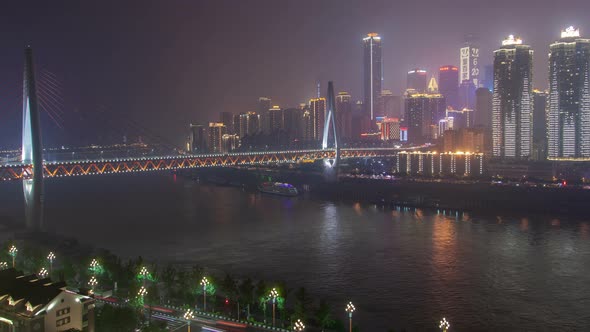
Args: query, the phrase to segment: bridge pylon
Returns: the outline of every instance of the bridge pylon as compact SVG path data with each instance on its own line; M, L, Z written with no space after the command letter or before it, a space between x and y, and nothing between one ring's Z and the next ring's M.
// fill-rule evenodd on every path
M25 57L23 84L23 116L22 139L22 151L21 160L23 164L32 165L32 174L27 174L27 178L23 182L23 189L25 201L25 215L27 228L40 230L42 224L43 198L43 165L40 118L36 88L36 84L32 48L27 46L24 53Z
M328 141L330 130L333 134L335 155L334 159L325 159L324 161L326 178L330 180L337 180L337 175L339 160L339 142L335 118L335 98L333 82L329 80L328 84L327 99L327 110L326 114L323 134L322 149L324 150L328 149Z

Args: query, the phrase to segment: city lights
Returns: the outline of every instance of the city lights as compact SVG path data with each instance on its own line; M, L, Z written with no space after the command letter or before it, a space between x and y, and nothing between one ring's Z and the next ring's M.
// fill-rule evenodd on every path
M356 309L352 302L349 302L346 307L345 311L348 313L349 319L349 332L352 332L352 317L353 313L355 310Z
M295 323L294 326L294 331L303 331L305 329L305 325L303 323L299 318Z
M200 283L203 288L203 311L206 311L206 301L207 285L208 287L210 283L206 277L203 277Z
M445 319L447 318L442 318L442 319L439 323L439 327L443 332L447 332L450 327L450 323Z
M15 260L18 252L18 248L17 250L16 246L12 245L9 250L9 254L12 258L12 263L13 269L15 266Z
M39 277L44 278L48 276L48 272L47 269L43 268L39 271L38 275Z

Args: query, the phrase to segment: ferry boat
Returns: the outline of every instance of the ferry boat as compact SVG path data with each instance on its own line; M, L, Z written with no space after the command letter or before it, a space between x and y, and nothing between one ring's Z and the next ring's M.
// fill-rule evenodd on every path
M296 188L292 185L287 183L269 182L263 182L258 188L261 192L266 193L285 196L297 196L298 192Z

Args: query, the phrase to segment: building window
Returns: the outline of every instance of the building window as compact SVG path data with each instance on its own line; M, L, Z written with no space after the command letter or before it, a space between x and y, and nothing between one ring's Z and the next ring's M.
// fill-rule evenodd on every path
M68 324L69 322L70 324L70 317L68 317L70 316L66 317L62 319L60 319L56 321L56 325L57 327Z
M67 307L59 310L57 310L56 315L57 317L70 313L70 307Z

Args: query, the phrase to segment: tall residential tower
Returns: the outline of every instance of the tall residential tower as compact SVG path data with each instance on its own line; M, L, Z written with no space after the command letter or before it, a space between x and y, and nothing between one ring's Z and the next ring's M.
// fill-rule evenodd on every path
M572 159L590 158L590 40L580 38L579 30L571 27L561 32L561 39L550 45L549 64L549 75L550 85L548 119L548 155L549 159L567 158Z
M511 35L502 42L502 46L494 52L494 84L492 118L492 152L494 157L529 158L531 153L532 133L532 69L533 51L528 45L524 45L521 39Z

